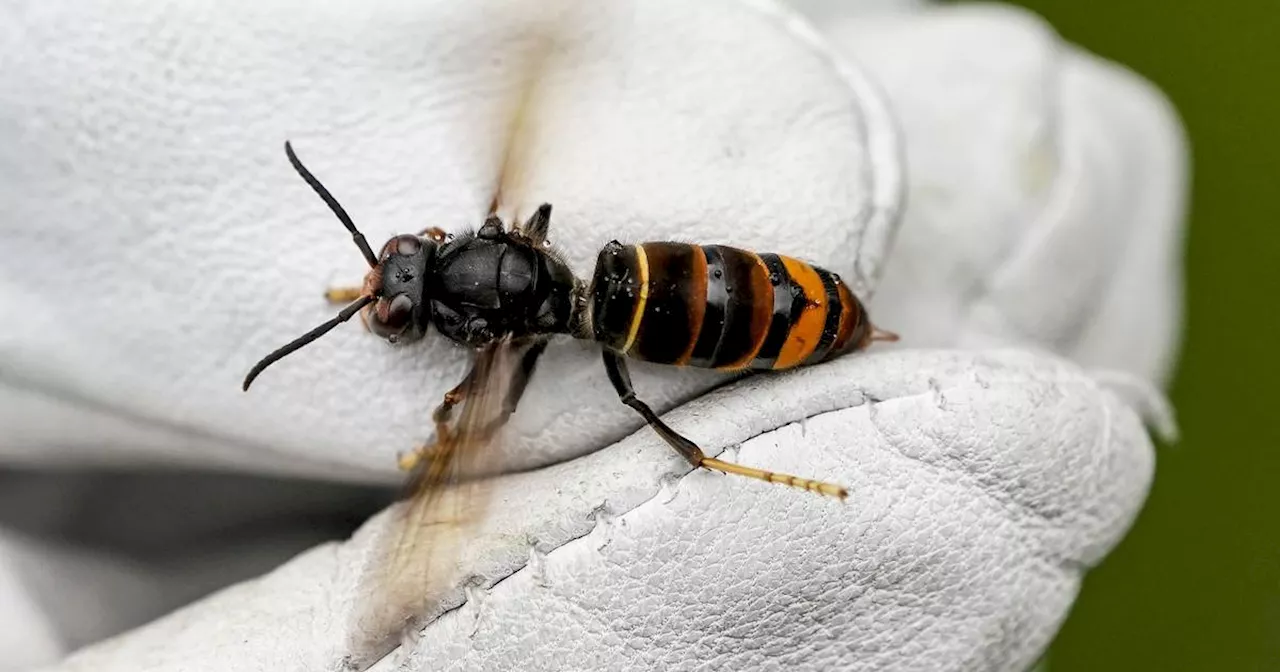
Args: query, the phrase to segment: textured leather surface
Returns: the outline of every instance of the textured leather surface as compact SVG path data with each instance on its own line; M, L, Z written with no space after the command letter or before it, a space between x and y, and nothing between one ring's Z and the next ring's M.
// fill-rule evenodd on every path
M1175 114L1165 97L1132 73L1062 43L1040 18L1012 8L991 5L950 8L867 19L834 20L826 27L833 44L875 73L902 125L907 154L909 204L890 265L875 300L875 312L886 324L909 325L913 346L1043 347L1091 367L1118 370L1155 383L1167 383L1176 359L1182 311L1182 227L1187 189L1187 146Z
M494 480L500 504L467 544L461 562L471 570L476 588L454 590L449 603L467 602L426 629L408 660L385 659L383 669L529 669L762 669L783 665L807 669L1025 669L1047 644L1074 597L1083 568L1097 562L1124 533L1144 498L1153 469L1152 445L1133 410L1070 364L1018 352L913 351L870 355L777 377L753 379L696 399L668 416L674 427L688 427L714 451L727 444L742 462L823 475L847 483L852 495L844 504L791 490L702 472L685 476L688 468L647 430L579 460ZM183 669L334 669L341 658L361 558L387 516L379 516L345 544L316 548L257 581L236 586L126 636L74 656L61 670Z
M679 430L745 463L842 481L852 489L847 503L689 469L617 403L590 348L554 345L515 422L508 466L555 465L497 479L497 512L465 547L459 570L473 580L436 595L451 610L382 665L432 669L1026 669L1056 632L1086 571L1124 534L1151 483L1152 451L1138 414L1161 410L1157 385L1175 357L1184 145L1168 105L1136 77L1066 47L1036 19L995 7L858 16L812 7L829 22L813 29L770 3L645 1L575 12L581 29L555 57L535 115L529 169L508 194L515 205L554 202L552 238L582 273L604 240L673 238L734 243L807 257L860 282L878 321L907 337L898 347L779 377L752 379L701 397L715 377L636 366L636 386ZM0 335L0 457L25 466L185 464L373 483L393 480L394 454L422 440L429 408L463 374L463 355L437 341L396 350L351 324L267 373L247 397L237 383L256 357L331 315L318 290L360 277L362 262L337 223L289 169L279 145L287 137L375 241L398 231L474 225L490 194L513 89L543 26L569 17L551 3L417 3L327 4L266 0L249 4L7 2L15 39L4 42L0 114L0 308L20 319ZM333 670L346 652L360 564L384 514L347 542L319 545L280 567L70 658L65 670ZM229 547L202 564L147 568L6 533L0 540L1 647L11 667L47 660L169 603L154 593L200 571L204 581L287 546ZM231 515L212 506L193 525Z
M18 436L1 447L10 457L35 462L178 462L347 479L393 479L395 454L423 442L430 411L465 372L465 354L439 339L396 349L350 324L265 374L247 396L238 383L256 359L337 312L320 298L326 285L360 282L363 261L344 231L286 163L281 144L288 138L374 241L433 225L455 230L476 226L487 209L523 85L547 40L555 41L526 119L530 143L504 201L525 215L544 200L554 205L551 238L579 273L589 276L597 251L609 240L700 240L780 251L828 266L864 291L872 286L891 238L902 191L898 140L891 118L859 69L840 67L806 29L779 19L775 8L731 2L520 3L380 2L368 3L234 2L230 4L19 2L23 39L8 42L0 187L8 235L0 253L0 308L23 319L0 340L0 387L28 400L0 412ZM515 427L509 467L530 467L582 454L636 426L633 413L616 403L594 352L574 343L553 346ZM637 369L637 386L664 409L721 378ZM65 431L72 417L94 418L92 431Z

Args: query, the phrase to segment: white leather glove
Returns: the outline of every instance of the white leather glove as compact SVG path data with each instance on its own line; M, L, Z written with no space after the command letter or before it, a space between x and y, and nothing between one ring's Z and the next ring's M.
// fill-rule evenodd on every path
M552 346L510 427L503 467L534 470L495 479L492 513L462 550L468 581L437 596L450 610L381 665L410 661L425 669L682 668L1023 669L1040 656L1066 613L1082 576L1122 535L1146 496L1153 458L1140 415L1168 424L1154 392L1174 355L1184 152L1176 121L1161 98L1133 77L1063 46L1039 22L998 7L826 17L825 36L769 2L645 0L564 12L502 3L256 3L15 3L20 38L0 45L5 106L0 107L0 300L11 325L0 336L0 453L8 464L35 467L181 465L365 483L395 482L395 454L428 438L430 410L465 371L465 353L439 339L396 349L350 324L279 364L243 395L239 379L259 356L331 315L321 289L359 279L362 261L343 231L282 158L287 137L373 241L430 226L475 226L494 188L514 90L543 25L572 18L575 27L551 60L531 123L533 143L504 199L516 209L553 202L551 238L584 276L604 241L678 239L732 244L804 257L838 272L868 297L875 322L903 334L903 343L790 374L759 376L698 397L720 378L703 372L634 365L637 391L712 455L847 484L846 503L690 468L616 400L592 347L566 342ZM318 534L220 541L220 528L287 510L324 510L343 500L332 490L240 485L216 500L192 484L181 494L213 504L182 519L193 531L179 539L154 507L186 500L129 488L139 543L85 553L59 537L79 519L66 479L14 478L1 496L7 514L57 501L65 506L0 536L0 641L10 665L38 664L153 615L208 586L248 573ZM360 566L386 515L372 519L351 540L318 546L274 569L69 658L63 670L335 669L349 651ZM101 483L88 478L79 502L102 496Z

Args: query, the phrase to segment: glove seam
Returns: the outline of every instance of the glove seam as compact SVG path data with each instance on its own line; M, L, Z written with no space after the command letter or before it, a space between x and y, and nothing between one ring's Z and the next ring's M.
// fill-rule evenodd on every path
M837 53L828 40L816 31L804 16L794 9L770 0L739 0L741 5L777 22L786 33L821 59L847 87L856 113L851 114L866 160L858 162L865 197L859 210L852 217L856 230L853 259L855 290L866 299L870 299L886 264L874 263L871 271L866 269L868 260L863 248L868 232L873 229L885 232L886 240L876 257L885 257L891 250L902 220L906 198L905 143L899 124L891 109L887 93L848 55Z
M885 440L886 446L901 457L924 467L936 475L955 474L967 489L977 491L980 496L996 504L1002 510L1015 514L1010 516L1035 554L1047 562L1077 573L1086 565L1084 560L1052 552L1023 521L1034 519L1048 523L1050 528L1056 528L1054 521L1021 502L1000 498L975 481L970 470L946 471L940 466L897 450L891 441ZM598 529L647 506L666 506L674 497L664 498L665 489L660 482L671 477L676 478L676 487L698 469L689 465L688 469L663 474L653 494L624 511L610 511L608 516L595 515L593 524L576 536L543 553L546 557L576 543L586 543ZM915 399L934 394L932 390L884 399L868 394L864 388L856 387L861 393L861 402L822 410L780 423L722 447L716 454L786 427L826 415L867 406L869 410L879 404L891 401ZM1068 376L1054 375L1041 377L983 379L983 387L1002 383L1015 385L1033 382L1083 387L1105 394L1109 394L1085 375ZM488 591L521 572L532 571L527 559L517 568L489 584ZM1099 440L1109 443L1112 435L1109 408L1107 418ZM464 597L461 603L441 614L460 608L470 600ZM596 506L596 511L604 510L608 506L606 502ZM878 435L885 436L872 421ZM642 427L637 433L649 430Z

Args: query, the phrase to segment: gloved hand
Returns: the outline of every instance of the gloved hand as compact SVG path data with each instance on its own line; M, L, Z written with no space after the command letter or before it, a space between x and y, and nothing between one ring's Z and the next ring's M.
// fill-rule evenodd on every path
M577 22L542 78L527 154L503 198L515 209L553 202L552 239L582 275L607 239L721 242L804 257L838 272L871 300L873 317L904 336L903 344L788 374L755 377L699 397L719 376L635 365L637 391L711 454L849 485L845 503L690 468L616 401L590 346L553 345L510 428L502 468L532 470L493 479L492 514L462 549L469 580L436 596L450 610L395 654L429 669L667 668L698 663L743 670L779 661L806 669L1023 669L1038 657L1064 617L1083 573L1120 538L1140 506L1151 476L1152 449L1138 418L1159 405L1146 386L1166 376L1177 320L1176 248L1184 170L1178 126L1160 99L1130 76L1062 47L1044 27L1017 13L989 8L831 19L826 38L770 3L629 2L567 12L472 3L400 3L319 7L275 1L227 5L75 7L48 2L18 5L24 39L6 44L6 90L25 92L0 111L5 244L0 245L0 297L15 326L0 335L0 449L8 463L38 467L188 465L355 482L394 482L395 454L427 438L429 411L465 371L465 354L439 339L397 350L350 324L280 364L243 396L237 383L257 357L329 316L320 289L358 279L362 262L343 231L282 160L287 137L373 241L430 226L475 226L493 190L516 90L547 23ZM256 580L242 583L68 659L64 669L332 669L348 656L362 557L389 516L375 517L349 541L318 546ZM280 541L202 546L202 556L146 566L7 533L0 551L7 660L39 663L128 623L246 555L269 557ZM218 539L218 522L323 502L269 496L244 488L182 522ZM14 486L4 494L6 510L38 503Z

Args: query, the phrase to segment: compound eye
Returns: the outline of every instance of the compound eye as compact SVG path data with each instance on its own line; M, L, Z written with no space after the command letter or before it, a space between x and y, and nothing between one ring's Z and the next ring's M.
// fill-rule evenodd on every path
M370 320L370 329L379 336L390 339L398 336L408 326L413 310L413 302L406 294L400 294L393 298L390 302L380 305L375 312L374 319Z
M412 312L413 305L411 300L406 294L400 294L393 299L388 306L385 323L392 328L398 330L407 325Z
M412 256L418 253L422 247L421 242L416 236L408 235L397 236L396 243L396 250L398 254L406 256Z

